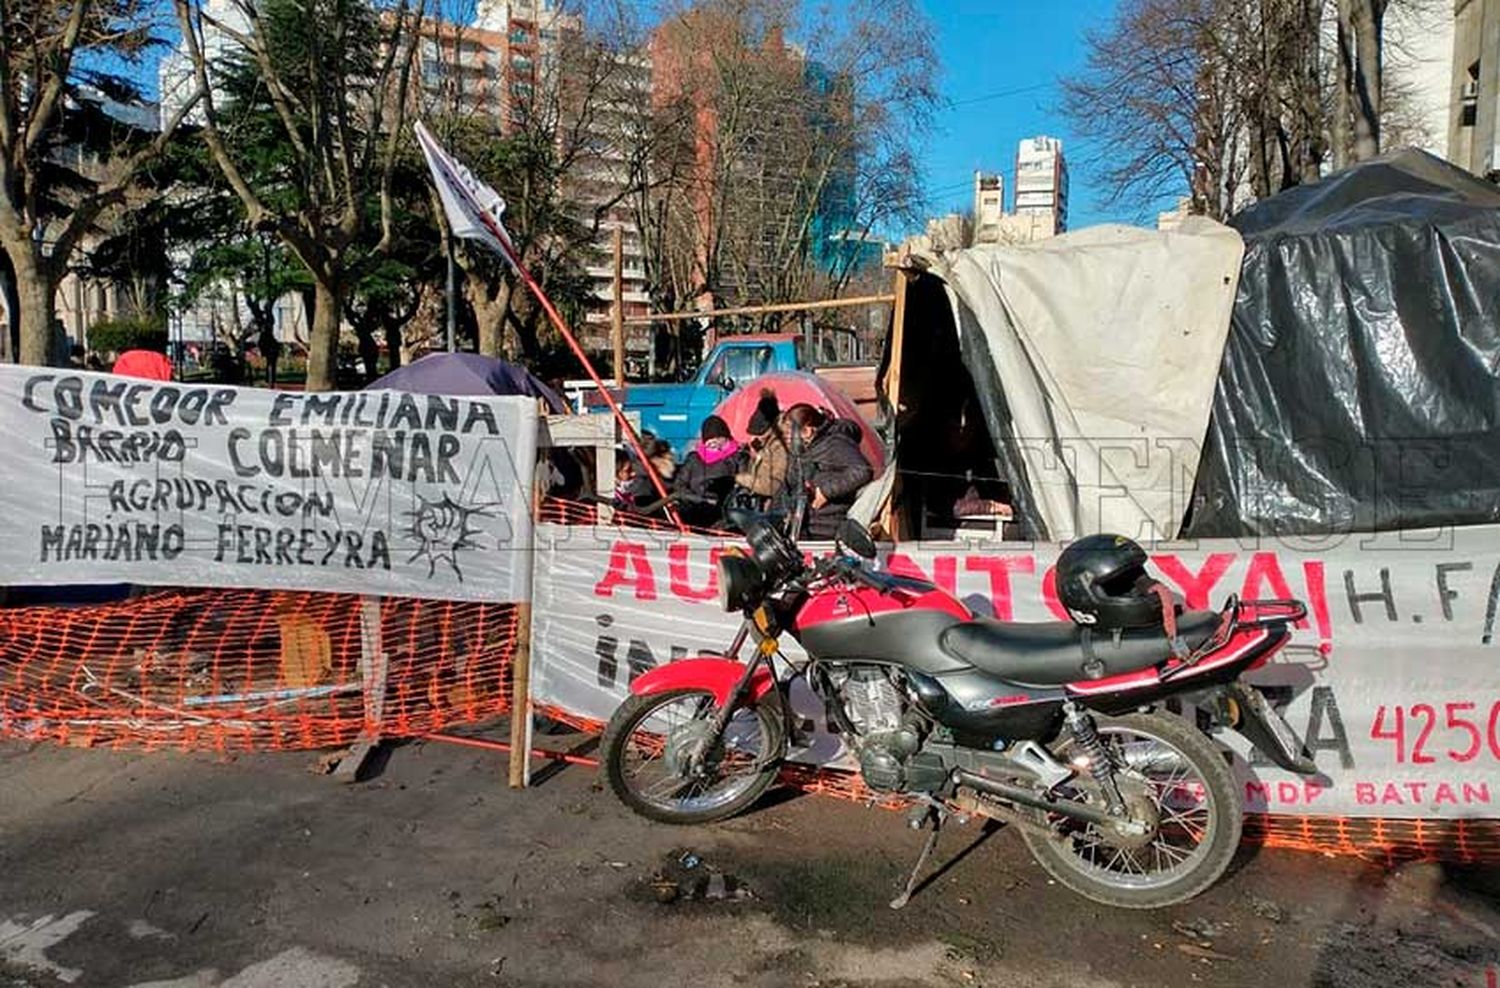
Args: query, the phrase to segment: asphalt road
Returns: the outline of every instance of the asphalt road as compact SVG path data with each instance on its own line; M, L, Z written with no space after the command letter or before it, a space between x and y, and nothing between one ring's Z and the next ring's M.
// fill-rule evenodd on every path
M312 773L313 753L235 758L93 751L0 743L0 988L61 985L147 988L348 988L352 986L819 986L823 987L1224 985L1495 988L1500 964L1500 872L1412 864L1393 871L1356 860L1277 852L1249 853L1225 883L1192 904L1156 913L1125 913L1096 907L1049 883L1014 835L970 827L945 837L933 867L948 866L899 914L885 906L919 845L901 815L814 797L781 798L743 818L710 828L672 829L630 816L584 769L568 768L525 793L505 789L503 756L431 743L399 746L375 780L349 787Z

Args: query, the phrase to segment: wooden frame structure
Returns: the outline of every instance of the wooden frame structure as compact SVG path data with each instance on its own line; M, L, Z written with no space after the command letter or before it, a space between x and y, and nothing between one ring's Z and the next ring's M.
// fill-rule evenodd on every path
M537 480L533 490L533 520L535 524L545 491L547 454L550 450L586 448L594 450L595 470L594 490L600 501L597 508L598 522L608 524L613 520L613 510L609 503L615 491L616 447L627 438L625 431L613 415L545 415L539 419L537 443L538 462ZM532 754L532 713L530 676L532 604L527 600L518 604L516 646L512 659L512 701L508 769L511 788L524 788L530 784L530 761ZM624 413L630 428L639 431L638 413Z

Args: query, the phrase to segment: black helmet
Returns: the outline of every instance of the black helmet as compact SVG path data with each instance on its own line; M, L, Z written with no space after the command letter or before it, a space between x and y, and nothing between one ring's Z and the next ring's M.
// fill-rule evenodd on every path
M1077 540L1064 549L1056 565L1056 586L1058 598L1077 622L1103 628L1131 628L1160 624L1162 619L1161 601L1152 588L1156 582L1146 573L1147 554L1139 544L1124 536L1097 534Z

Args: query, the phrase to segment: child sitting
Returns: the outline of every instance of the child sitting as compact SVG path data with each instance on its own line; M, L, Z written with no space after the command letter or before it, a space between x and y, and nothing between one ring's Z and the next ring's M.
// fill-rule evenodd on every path
M711 526L720 522L723 502L733 486L735 475L741 465L740 446L733 438L726 422L718 416L710 415L700 428L700 442L685 458L675 477L674 488L678 507L684 521L692 525Z

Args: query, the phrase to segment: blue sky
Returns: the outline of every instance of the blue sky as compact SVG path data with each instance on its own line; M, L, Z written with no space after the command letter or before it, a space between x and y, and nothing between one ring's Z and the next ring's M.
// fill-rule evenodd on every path
M1090 27L1107 23L1118 0L920 0L934 24L941 71L940 91L945 103L934 120L934 131L923 141L926 202L922 211L932 216L970 207L973 172L977 168L1004 173L1009 207L1016 145L1022 138L1044 134L1063 138L1070 169L1070 228L1104 222L1151 222L1158 208L1168 208L1172 203L1105 207L1087 166L1088 151L1072 133L1060 109L1059 78L1080 69L1085 56L1084 33ZM448 14L471 13L474 0L439 0ZM155 58L148 59L142 82L155 92ZM175 36L175 25L165 17L163 35Z
M1112 0L922 0L934 24L942 68L941 94L951 104L939 112L924 160L928 198L925 209L931 216L970 206L973 172L977 168L1004 173L1009 209L1017 141L1041 134L1062 137L1070 171L1070 229L1110 221L1137 222L1154 217L1156 206L1140 210L1129 206L1105 208L1085 166L1085 150L1069 129L1060 110L1059 77L1075 72L1084 62L1084 30L1107 22L1116 6Z

